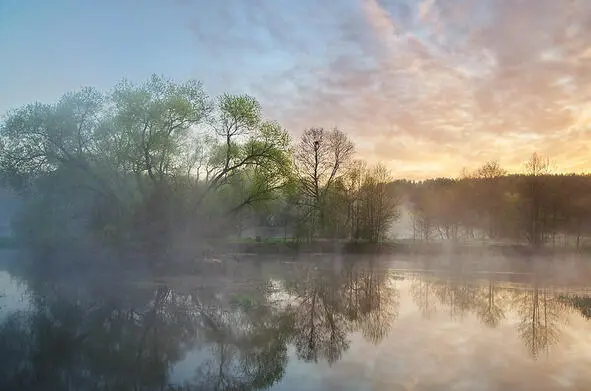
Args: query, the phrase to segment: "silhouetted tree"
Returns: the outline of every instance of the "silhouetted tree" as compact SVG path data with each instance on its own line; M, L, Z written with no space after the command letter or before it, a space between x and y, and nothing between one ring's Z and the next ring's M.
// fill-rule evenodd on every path
M322 228L327 214L327 196L337 180L342 174L352 158L354 151L354 145L342 131L336 128L329 130L322 128L311 128L304 131L295 153L296 166L302 191L302 205L306 207L305 217L310 221L311 227L310 235L314 236L317 232L318 228Z

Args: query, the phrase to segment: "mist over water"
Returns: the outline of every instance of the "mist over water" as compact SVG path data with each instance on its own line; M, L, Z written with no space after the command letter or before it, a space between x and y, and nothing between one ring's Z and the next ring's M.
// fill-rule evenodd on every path
M357 1L321 2L228 2L182 1L135 5L103 2L76 7L58 1L32 7L0 0L0 39L8 85L0 91L0 390L81 391L412 390L590 390L591 384L591 184L584 136L589 128L591 68L589 1L570 1L568 6L549 1Z
M1 64L0 89L0 390L81 391L414 390L591 390L591 177L588 161L591 83L591 1L435 1L230 1L108 2L41 2L28 8L23 1L0 1Z
M40 279L13 271L0 273L0 308L1 389L71 389L82 390L127 389L253 390L257 389L290 390L342 389L347 390L431 390L435 389L486 390L579 390L591 383L591 266L579 259L539 260L533 263L522 259L456 257L453 262L445 257L407 256L392 257L319 255L298 258L254 257L212 265L207 272L196 275L178 274L156 278L128 275L107 275L84 279Z

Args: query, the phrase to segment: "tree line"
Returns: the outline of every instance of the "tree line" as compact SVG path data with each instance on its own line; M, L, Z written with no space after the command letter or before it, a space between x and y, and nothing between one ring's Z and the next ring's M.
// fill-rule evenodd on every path
M387 225L396 218L396 198L387 188L393 177L383 165L370 166L355 157L355 146L348 136L338 129L311 128L304 131L301 139L294 141L279 123L263 117L261 104L249 95L224 94L214 98L208 96L200 82L194 80L178 83L155 75L139 85L124 80L106 93L90 88L66 94L53 104L32 103L8 112L0 124L0 171L3 181L22 195L27 203L13 224L17 237L30 248L48 249L65 244L97 244L111 248L134 247L154 251L194 247L198 240L239 235L245 226L258 220L290 230L290 235L301 241L350 238L377 242L385 238Z
M298 242L347 241L378 243L392 238L391 228L404 208L410 211L413 239L427 241L442 239L454 242L481 240L526 243L534 247L582 247L591 227L591 181L588 175L552 175L548 159L534 153L526 163L524 173L510 175L494 160L473 171L464 170L459 179L443 178L417 182L393 179L391 172L381 163L372 166L357 158L353 141L341 130L311 127L294 140L278 122L265 118L260 103L250 95L228 94L210 98L197 80L178 83L156 75L140 84L122 81L105 93L89 87L63 95L55 104L32 103L8 112L0 124L0 174L3 182L19 192L26 202L13 224L19 242L44 253L64 245L138 251L154 254L190 253L210 240L241 238L257 227L267 228L268 236L278 236Z
M397 181L394 185L398 193L403 195L410 212L413 238L427 241L443 239L453 241L480 240L528 244L534 247L556 247L581 248L591 229L591 175L552 174L548 159L534 152L524 164L524 173L510 174L495 161L489 161L473 172L464 170L459 179L438 179L419 182Z

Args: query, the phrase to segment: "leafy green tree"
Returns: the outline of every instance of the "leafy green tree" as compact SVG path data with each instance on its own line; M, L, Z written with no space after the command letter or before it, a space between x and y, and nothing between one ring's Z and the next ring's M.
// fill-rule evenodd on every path
M107 95L90 88L64 95L56 104L32 104L10 112L0 126L0 171L13 186L27 191L30 206L21 217L19 225L24 236L44 237L43 241L51 242L56 237L33 228L44 227L65 236L63 242L89 233L112 244L140 242L154 246L148 251L167 246L180 231L190 238L202 235L204 226L213 231L224 228L228 219L248 207L258 207L281 196L284 187L293 182L293 173L290 139L287 133L278 123L263 119L259 102L251 96L224 94L216 100L211 100L196 80L179 83L154 75L144 83L136 84L125 81L118 84Z
M164 181L171 176L183 172L178 158L185 148L191 147L189 140L192 128L202 124L211 111L211 105L200 83L193 80L181 84L153 75L147 82L137 86L128 82L122 82L115 87L111 97L114 108L113 117L114 131L120 144L110 149L119 153L119 158L124 158L134 174L145 173L152 182Z

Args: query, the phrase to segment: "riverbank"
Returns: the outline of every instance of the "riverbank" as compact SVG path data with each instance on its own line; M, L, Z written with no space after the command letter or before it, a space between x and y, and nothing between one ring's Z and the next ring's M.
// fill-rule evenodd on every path
M404 241L378 243L319 240L311 243L299 243L294 241L276 240L221 240L195 243L179 251L170 251L159 253L143 250L141 245L119 251L113 251L101 246L92 247L71 245L40 249L29 251L25 248L19 250L14 241L3 242L8 246L0 251L7 255L11 253L9 265L22 273L43 276L76 276L80 273L94 276L105 272L134 275L203 274L235 267L247 260L279 260L297 262L324 257L346 259L355 262L360 259L381 259L390 261L404 259L437 261L444 257L447 266L466 260L476 263L483 262L490 257L503 260L503 262L524 261L531 263L542 261L561 261L572 259L584 260L589 258L589 251L576 251L572 248L543 248L537 249L524 245L474 242L464 243Z
M353 254L415 254L434 255L444 253L473 254L489 253L493 252L510 257L516 256L520 257L576 253L590 253L588 248L577 249L569 247L544 247L536 248L523 244L473 242L455 243L447 242L395 241L378 243L322 240L306 243L284 240L246 240L242 241L228 241L217 243L213 247L225 254L282 254L282 255L315 253L328 254L334 253Z
M536 248L526 244L485 242L480 241L466 242L430 241L398 240L375 243L359 241L328 240L322 239L311 242L304 242L287 239L264 239L258 240L249 238L239 240L227 240L223 239L202 241L196 246L200 248L196 252L206 258L217 255L246 254L255 255L259 254L270 255L274 254L291 255L316 253L325 254L426 254L424 255L447 253L473 254L494 252L507 256L518 256L522 257L552 254L591 254L591 247L578 248L571 246L544 246ZM16 238L7 236L0 236L0 250L14 250L22 248ZM132 248L136 248L131 253L140 253L143 246L137 243L122 251L127 253ZM67 251L80 250L76 244ZM194 246L190 244L191 252L195 250ZM50 247L55 250L62 246ZM108 250L103 246L98 246L104 250Z

